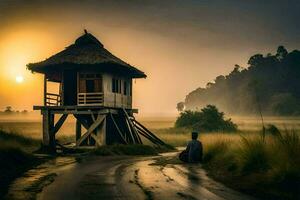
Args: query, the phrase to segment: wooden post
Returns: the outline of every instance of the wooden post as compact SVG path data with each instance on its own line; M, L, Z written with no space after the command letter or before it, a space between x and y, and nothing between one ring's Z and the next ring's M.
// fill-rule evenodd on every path
M106 139L106 117L105 117L102 123L101 128L99 128L99 134L102 138L102 142L101 140L102 145L106 145L107 144Z
M54 124L55 120L55 115L53 114L51 114L50 110L49 112L49 129L50 127L49 137L50 141L49 139L50 144L49 145L50 149L48 149L52 152L55 152L56 150L55 132L53 131L55 128Z
M77 118L76 120L76 141L78 141L81 137L81 124Z
M49 121L50 121L49 116L50 118L49 114L49 110L44 110L42 111L43 119L43 145L45 146L49 146L50 144L50 137L49 139L50 133L50 129L49 124L50 126Z
M55 134L52 133L52 131L54 127L54 114L51 114L49 110L47 109L42 111L43 117L43 143L44 147L50 151L51 152L55 152Z
M44 106L48 105L47 104L47 79L45 74L44 76Z

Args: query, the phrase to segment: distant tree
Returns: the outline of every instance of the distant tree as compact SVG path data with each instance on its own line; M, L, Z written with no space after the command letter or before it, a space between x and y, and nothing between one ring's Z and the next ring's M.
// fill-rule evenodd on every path
M279 60L281 60L285 58L288 54L288 52L285 48L284 46L279 46L277 50L276 58Z
M206 84L206 88L211 88L214 84L215 83L209 82Z
M27 110L23 110L22 112L23 114L27 114L29 112Z
M215 80L215 83L218 84L223 82L224 80L225 82L225 76L221 75L219 76L217 76Z
M248 62L249 65L254 67L257 66L262 63L263 59L264 58L262 54L258 54L251 56Z
M242 66L236 64L234 68L230 73L228 76L228 79L230 79L240 74L240 73L243 69L243 67L240 67Z
M6 113L12 113L13 111L12 112L12 107L11 106L7 106L5 110L3 111Z
M184 110L185 106L184 102L181 102L177 103L177 109L180 113L181 112Z

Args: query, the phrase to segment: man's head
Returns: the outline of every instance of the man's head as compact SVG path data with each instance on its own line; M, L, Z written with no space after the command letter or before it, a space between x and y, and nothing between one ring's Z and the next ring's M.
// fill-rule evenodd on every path
M196 131L192 132L192 139L195 140L198 138L198 132L194 132Z

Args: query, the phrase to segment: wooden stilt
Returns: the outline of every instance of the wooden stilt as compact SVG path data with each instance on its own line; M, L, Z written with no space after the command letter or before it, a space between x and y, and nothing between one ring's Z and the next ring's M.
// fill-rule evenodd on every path
M80 139L81 135L81 124L79 120L77 118L76 121L76 142Z
M43 119L43 143L44 147L48 149L51 152L55 152L55 136L52 132L51 130L54 128L54 115L50 113L51 112L47 109L42 111Z
M106 117L105 117L99 129L99 135L102 139L101 138L102 145L106 145L107 143L107 138L106 133L107 135L106 130Z

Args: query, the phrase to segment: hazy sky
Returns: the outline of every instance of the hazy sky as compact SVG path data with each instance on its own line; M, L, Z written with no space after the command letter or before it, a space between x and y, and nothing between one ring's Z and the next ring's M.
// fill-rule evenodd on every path
M140 109L140 115L169 115L176 114L176 103L183 100L186 94L200 86L204 87L208 81L212 81L217 75L230 73L235 63L245 66L250 55L260 52L265 54L276 51L277 45L285 45L289 51L300 47L300 1L296 1L230 0L166 0L152 1L138 0L118 1L74 0L66 1L28 0L0 0L0 108L10 105L17 109L32 109L32 105L42 104L42 75L32 74L26 70L25 64L42 60L63 49L70 44L83 33L84 28L96 36L104 45L111 52L132 65L136 66L147 74L149 78L137 80L134 86L134 106ZM16 76L24 76L23 83L16 83Z

